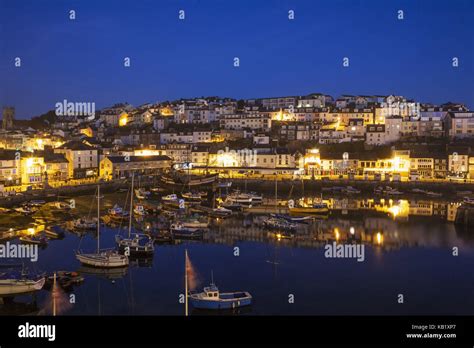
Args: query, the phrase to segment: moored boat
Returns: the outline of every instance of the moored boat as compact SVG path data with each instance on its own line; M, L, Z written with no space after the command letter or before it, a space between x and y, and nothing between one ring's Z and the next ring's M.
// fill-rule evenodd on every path
M198 228L186 227L179 223L175 223L171 224L170 229L172 235L174 239L189 239L202 238L203 236L203 229Z
M209 216L214 217L227 217L232 215L233 211L224 207L220 206L220 207L213 209L210 213L209 211Z
M329 213L329 209L327 204L325 203L314 203L314 204L307 206L303 206L291 207L290 205L289 210L290 214L327 214Z
M24 275L20 273L0 273L0 296L14 296L24 294L32 293L38 291L42 289L45 283L45 277L33 278L29 278Z
M79 250L76 254L76 258L84 265L93 267L104 268L114 268L127 267L129 263L128 256L119 254L116 250L100 250L100 223L97 223L97 249L95 253L83 253ZM100 222L100 186L98 186L97 193L97 221Z
M221 293L218 288L213 282L208 287L204 287L203 291L199 293L190 292L189 299L193 307L199 309L210 309L214 310L229 309L252 305L252 296L249 292L243 291L227 292Z

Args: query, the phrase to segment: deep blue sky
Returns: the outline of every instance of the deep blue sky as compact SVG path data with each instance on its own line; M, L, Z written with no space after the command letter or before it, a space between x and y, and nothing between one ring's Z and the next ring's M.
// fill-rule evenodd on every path
M123 100L134 104L186 97L214 95L242 98L293 95L321 92L337 96L341 94L400 94L426 102L459 101L474 107L474 0L323 0L243 0L239 1L217 0L104 1L88 0L75 1L45 0L40 1L0 0L0 106L11 105L16 106L17 118L28 118L54 108L55 103L62 100L95 102L97 109ZM453 69L450 62L453 56L459 57L460 67ZM67 14L70 9L76 10L77 20L70 21ZM290 22L287 17L289 8L295 10L296 19ZM342 68L342 57L350 57L350 68ZM186 10L186 18L183 22L177 18L179 9ZM17 56L22 58L22 68L14 68L14 60ZM405 10L405 20L397 20L397 9ZM123 59L131 56L131 68L123 68ZM240 68L233 68L233 57L240 57Z

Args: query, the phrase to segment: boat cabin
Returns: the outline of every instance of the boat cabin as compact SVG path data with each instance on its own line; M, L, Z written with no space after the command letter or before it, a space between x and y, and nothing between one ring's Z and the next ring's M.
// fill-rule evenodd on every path
M212 299L218 299L219 297L219 291L217 287L213 284L212 284L208 287L204 287L203 292L204 290L205 297Z

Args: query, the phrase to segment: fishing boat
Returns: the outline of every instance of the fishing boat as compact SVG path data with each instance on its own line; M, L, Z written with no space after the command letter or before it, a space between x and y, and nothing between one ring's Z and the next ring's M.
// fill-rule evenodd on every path
M425 194L426 192L425 190L417 188L415 188L411 190L412 193L419 194Z
M29 278L24 274L19 272L11 272L9 273L0 273L0 297L14 296L24 294L32 293L38 291L42 289L45 283L45 277Z
M114 268L125 267L129 264L128 256L119 254L116 250L100 250L100 186L98 186L97 193L97 249L95 253L83 253L79 251L76 253L76 257L83 265L101 268Z
M172 235L174 239L185 239L192 238L190 239L198 238L202 238L203 234L203 229L198 228L186 227L179 223L175 223L171 224L170 229Z
M232 215L233 211L224 207L220 206L220 207L213 209L210 213L209 211L209 216L214 217L228 217Z
M193 292L189 292L189 300L194 308L201 309L210 309L215 310L239 308L240 307L252 305L252 297L250 293L245 291L228 292L222 293L219 290L212 280L210 285L208 287L204 287L203 291L199 293Z

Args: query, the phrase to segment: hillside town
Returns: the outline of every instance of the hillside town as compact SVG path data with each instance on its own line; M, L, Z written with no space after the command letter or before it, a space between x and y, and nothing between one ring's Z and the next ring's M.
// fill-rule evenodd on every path
M380 96L342 95L336 99L328 95L316 93L310 95L238 100L229 98L207 97L166 101L134 107L126 102L96 111L93 103L62 101L57 103L54 110L30 120L15 120L15 107L4 107L0 140L0 191L2 195L11 195L22 191L126 179L134 172L153 175L172 170L184 170L195 175L218 174L220 178L250 178L266 180L306 179L323 180L343 179L360 180L457 182L468 183L474 181L474 113L462 104L449 102L441 105L425 104L399 96Z

